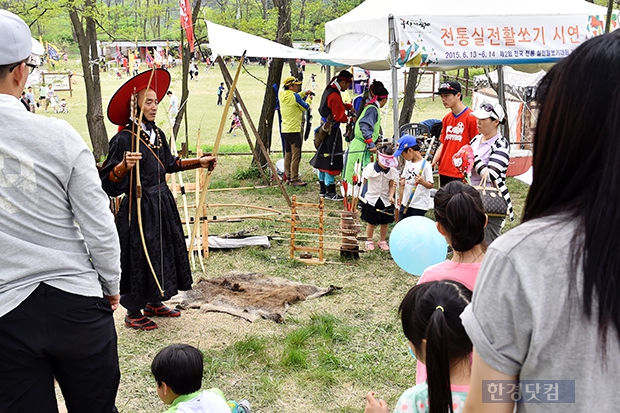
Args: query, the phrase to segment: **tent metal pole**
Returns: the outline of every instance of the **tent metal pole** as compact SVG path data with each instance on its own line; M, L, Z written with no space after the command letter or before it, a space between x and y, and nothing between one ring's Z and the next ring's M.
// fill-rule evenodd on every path
M396 38L394 22L394 16L390 14L388 18L390 49L390 65L392 81L392 97L394 134L393 135L393 140L395 144L399 136L399 123L398 100L398 76L397 67L398 45Z
M497 91L499 103L504 109L506 113L507 118L507 109L505 96L504 85L504 70L503 72L504 66L502 65L498 65L497 70L498 76L498 80ZM508 124L508 120L502 125L500 127L502 134L509 142L510 140Z

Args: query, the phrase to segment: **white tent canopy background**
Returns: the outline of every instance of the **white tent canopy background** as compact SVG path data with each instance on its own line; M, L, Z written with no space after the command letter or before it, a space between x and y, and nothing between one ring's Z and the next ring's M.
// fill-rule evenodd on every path
M366 0L352 11L325 24L326 50L331 54L342 56L354 54L351 59L367 58L367 62L360 66L372 70L391 70L393 82L392 95L398 96L396 67L403 66L422 67L433 70L444 70L461 66L548 63L555 62L566 56L580 44L589 38L603 33L606 8L580 0L520 0L516 2L507 0L470 0L465 3L459 0ZM393 99L393 118L395 137L398 126L398 114L397 99ZM500 77L499 100L504 103L503 82ZM618 25L618 16L613 21L615 30Z
M459 0L366 0L350 12L325 24L327 53L295 49L207 21L210 45L214 54L225 56L241 56L245 50L247 56L310 60L332 66L356 66L371 70L392 70L392 97L398 96L397 67L404 66L422 67L426 70L436 70L473 65L488 65L553 63L566 56L580 44L589 38L603 33L606 8L580 0L520 0L516 2L507 0L470 0L465 3ZM394 132L397 132L398 118L397 99L393 99ZM618 27L618 12L612 22L614 30ZM500 78L500 101L503 101L503 83Z
M545 71L541 70L535 73L527 73L515 70L511 67L503 67L504 85L505 90L521 100L524 101L531 99L531 94L533 90L546 73ZM474 86L476 89L486 87L490 87L489 78L491 82L495 87L498 83L498 71L496 70L488 73L488 78L486 74L474 76Z
M364 58L367 62L360 66L372 70L389 70L391 66L389 31L389 17L394 16L400 44L404 47L403 34L409 34L416 38L420 35L422 42L430 42L443 46L434 52L440 56L442 65L433 65L437 69L452 68L456 66L506 64L497 55L494 61L484 58L478 52L475 58L457 59L446 59L444 53L462 51L466 48L457 37L457 31L468 36L472 46L474 30L481 29L499 28L500 43L507 43L503 28L513 28L517 37L520 28L535 25L544 28L547 35L544 40L540 36L536 41L518 43L508 48L531 49L551 49L555 28L564 26L565 32L564 42L569 50L593 35L602 33L604 28L597 24L605 20L606 8L580 0L520 0L516 2L505 0L470 0L465 3L459 0L366 0L350 12L325 24L325 41L327 53L357 60ZM539 56L538 62L555 62L562 56ZM579 24L578 34L568 37L568 26ZM443 42L442 36L451 29L455 41ZM487 41L484 45L489 49L496 48ZM534 31L530 29L530 35L535 36ZM458 60L470 60L465 63ZM592 18L596 15L594 25ZM448 45L455 42L455 46Z
M347 66L351 64L339 61L339 56L335 54L329 55L325 53L311 50L296 49L288 46L234 29L214 23L210 21L206 21L209 37L209 45L214 55L219 56L241 56L245 52L248 57L260 57L291 59L304 59L331 66ZM355 65L365 63L365 58L356 58L349 55L348 58L342 58Z

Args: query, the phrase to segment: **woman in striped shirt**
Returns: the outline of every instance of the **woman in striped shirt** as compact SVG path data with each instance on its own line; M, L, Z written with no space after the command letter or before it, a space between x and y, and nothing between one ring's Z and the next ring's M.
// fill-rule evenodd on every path
M514 213L506 182L506 172L509 162L509 142L498 131L499 125L505 121L505 112L499 103L495 104L484 102L471 114L478 119L477 123L479 134L474 137L470 143L474 153L474 165L471 176L471 183L475 186L480 184L482 177L487 176L487 186L497 186L507 203L510 220L514 221ZM504 220L504 216L489 216L488 223L485 229L485 240L488 245L499 236Z

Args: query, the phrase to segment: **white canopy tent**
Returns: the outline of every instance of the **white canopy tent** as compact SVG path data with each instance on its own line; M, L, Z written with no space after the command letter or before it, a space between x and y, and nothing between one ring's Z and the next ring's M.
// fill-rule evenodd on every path
M366 60L365 64L349 63L371 70L390 70L391 58L389 32L389 18L393 15L402 56L406 50L406 42L418 38L431 55L434 46L438 64L419 62L421 66L442 70L455 67L471 65L521 64L531 62L530 56L520 56L503 59L497 54L493 57L477 53L475 57L458 58L446 56L446 52L455 52L478 46L474 39L487 38L486 44L480 46L491 50L497 46L494 42L500 42L505 49L521 50L536 49L549 50L564 38L565 49L572 50L587 38L603 33L606 8L580 0L520 0L516 2L505 0L470 0L465 3L459 0L366 0L347 14L325 24L325 41L327 54ZM533 56L536 63L556 62L564 56ZM527 41L523 34L519 37L519 30L530 28L530 41L519 42L519 38ZM509 39L511 33L516 44L511 47ZM617 29L618 21L617 17L612 23ZM542 32L532 29L545 29L545 38ZM480 29L486 29L486 33L480 33ZM467 38L471 44L464 45ZM413 54L406 61L412 61ZM491 33L496 28L501 31ZM478 36L473 35L478 28Z
M214 55L225 56L240 56L245 52L247 57L264 57L290 59L304 59L313 61L332 66L343 66L363 64L367 59L353 56L349 53L346 57L340 57L336 54L328 54L311 50L296 49L291 47L234 29L214 23L210 21L206 21L209 37L209 45ZM340 61L340 59L347 60L347 63Z
M535 73L529 73L518 71L510 67L504 67L503 73L505 88L505 90L524 102L532 98L533 90L546 73L545 71L541 70ZM474 88L480 88L491 87L491 85L497 85L499 76L498 71L496 70L488 73L488 78L485 74L474 76Z
M546 63L555 62L566 56L586 39L603 33L606 8L589 3L583 0L521 0L517 1L499 0L470 0L465 3L459 0L367 0L350 12L325 24L326 49L329 54L367 59L365 64L342 60L342 62L373 70L391 70L395 79L397 67L406 66L423 67L427 70L443 70L461 66ZM394 124L396 132L398 123L397 99L394 99ZM612 29L618 28L617 14Z

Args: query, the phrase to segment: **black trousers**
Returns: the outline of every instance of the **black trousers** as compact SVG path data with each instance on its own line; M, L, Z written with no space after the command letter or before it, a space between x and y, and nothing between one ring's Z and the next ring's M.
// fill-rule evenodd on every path
M114 404L120 378L117 348L117 338L110 305L106 298L88 297L71 294L41 283L31 295L17 307L0 318L0 413L58 413L54 386L54 377L58 382L69 412L108 413L114 411Z
M457 178L449 176L441 175L439 175L440 183L440 187L444 187L446 185L450 182L455 181L462 181L462 178Z
M404 205L401 205L399 209L399 222L408 217L415 216L425 216L425 215L427 211L425 210L408 207L407 212L408 213L404 213L404 209L405 209Z

